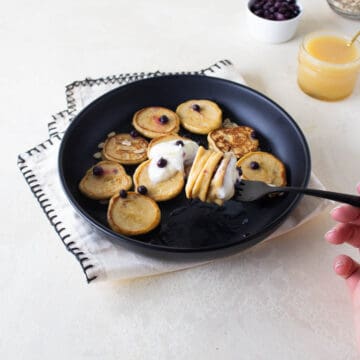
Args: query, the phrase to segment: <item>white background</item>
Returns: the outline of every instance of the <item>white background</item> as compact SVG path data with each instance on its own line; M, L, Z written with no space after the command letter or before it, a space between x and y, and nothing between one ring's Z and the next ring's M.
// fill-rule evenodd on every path
M45 140L51 115L65 108L64 85L78 79L136 71L167 71L196 70L227 57L238 66L249 85L274 99L294 117L306 135L311 149L314 171L328 188L336 191L353 192L360 177L360 95L359 82L352 98L336 103L319 102L303 94L296 85L297 51L303 35L313 30L330 29L352 35L359 29L359 23L341 18L331 11L325 1L302 0L305 11L296 38L286 44L270 45L255 42L247 32L244 14L245 1L164 1L87 0L31 1L2 2L0 16L0 111L2 164L0 168L1 183L0 272L0 359L145 359L356 359L350 303L344 283L332 273L332 258L341 251L358 256L358 252L347 247L334 248L324 242L323 234L332 224L327 213L297 230L229 260L220 260L195 269L126 283L87 285L76 259L67 252L33 197L16 166L17 154Z

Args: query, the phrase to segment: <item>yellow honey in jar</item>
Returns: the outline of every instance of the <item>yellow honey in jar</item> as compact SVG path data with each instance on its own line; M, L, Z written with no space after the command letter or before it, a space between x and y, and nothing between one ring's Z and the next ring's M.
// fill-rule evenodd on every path
M360 68L360 48L358 40L349 47L349 39L337 35L321 33L317 33L306 36L300 48L298 59L298 83L301 89L310 96L323 100L333 101L345 98L351 94L355 86Z

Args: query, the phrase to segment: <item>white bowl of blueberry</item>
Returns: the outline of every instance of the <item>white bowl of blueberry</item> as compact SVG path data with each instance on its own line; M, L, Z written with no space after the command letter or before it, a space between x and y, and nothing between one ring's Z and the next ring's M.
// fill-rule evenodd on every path
M288 41L294 36L300 19L302 14L302 8L297 0L252 0L247 2L247 10L246 8L248 26L250 32L255 38L264 42L273 43L280 43Z

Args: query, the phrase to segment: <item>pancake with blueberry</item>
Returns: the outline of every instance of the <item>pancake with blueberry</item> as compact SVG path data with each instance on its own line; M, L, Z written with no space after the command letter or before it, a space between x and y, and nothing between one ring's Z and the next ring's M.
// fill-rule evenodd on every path
M182 126L189 131L196 134L207 134L212 130L220 128L222 125L222 111L216 103L212 101L198 99L200 100L190 100L185 102L181 104L177 107L176 112L178 114Z
M133 176L134 185L138 192L145 188L147 195L156 201L164 201L169 200L177 196L182 190L184 186L184 172L174 167L172 163L163 157L160 157L145 161L137 167Z
M146 137L151 138L155 138L173 133L177 133L180 128L180 121L178 115L174 112L169 109L162 107L147 107L136 112L133 117L132 123L136 130L141 134Z
M151 140L147 149L147 155L150 159L149 153L150 155L151 149L153 149L157 144L173 141L182 141L186 139L177 134L167 134L169 135L164 135L153 139Z
M231 152L238 158L240 158L247 153L258 150L259 146L259 142L257 138L256 133L253 129L247 126L239 126L235 127L227 128L222 128L212 131L208 135L208 143L210 148L216 151L227 152Z
M287 182L286 177L286 169L284 165L280 160L270 153L258 151L259 152L251 152L245 155L237 162L237 166L241 169L241 178L245 180L261 181L271 185L280 186L285 186Z
M129 134L125 133L117 134L108 138L105 142L102 151L102 158L108 160L115 161L125 165L133 165L138 164L142 162L147 159L147 153L148 141L143 138L133 131Z
M107 219L111 229L118 233L129 236L141 235L149 232L154 229L159 225L161 218L161 212L156 202L148 196L145 196L135 192L128 192L123 190L111 198L108 206Z
M127 175L123 166L116 162L105 160L98 163L90 168L79 183L79 190L86 196L92 199L99 200L107 200L122 189L128 190L132 185L132 181L131 177Z

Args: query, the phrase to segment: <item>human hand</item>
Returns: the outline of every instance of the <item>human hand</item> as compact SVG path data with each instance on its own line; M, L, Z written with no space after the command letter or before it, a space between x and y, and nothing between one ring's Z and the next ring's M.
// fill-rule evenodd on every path
M348 243L353 246L360 249L360 208L347 205L342 205L332 210L331 215L332 218L339 223L324 236L329 243L337 245L345 243ZM354 309L355 323L357 342L360 351L360 264L349 256L343 255L338 255L334 261L334 270L337 274L345 279L350 292L352 302ZM357 187L357 190L360 194L360 183Z

